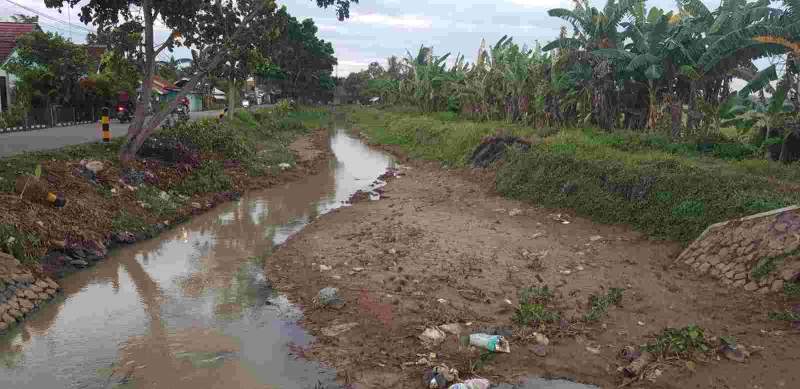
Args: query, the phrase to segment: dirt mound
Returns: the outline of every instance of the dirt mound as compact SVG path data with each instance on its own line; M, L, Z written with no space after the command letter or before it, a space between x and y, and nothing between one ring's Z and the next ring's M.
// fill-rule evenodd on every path
M485 168L504 157L506 152L509 147L516 147L524 151L529 149L531 145L530 142L521 138L512 136L490 136L484 138L474 151L469 159L470 166L475 167Z

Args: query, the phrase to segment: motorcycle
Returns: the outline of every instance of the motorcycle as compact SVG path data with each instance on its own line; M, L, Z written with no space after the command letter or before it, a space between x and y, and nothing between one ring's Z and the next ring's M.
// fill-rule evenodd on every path
M188 105L182 104L180 104L176 107L175 112L177 115L179 121L188 121L190 118L189 113L189 109Z
M132 113L130 109L124 105L120 104L116 106L116 113L115 115L121 124L122 123L130 122L132 119Z

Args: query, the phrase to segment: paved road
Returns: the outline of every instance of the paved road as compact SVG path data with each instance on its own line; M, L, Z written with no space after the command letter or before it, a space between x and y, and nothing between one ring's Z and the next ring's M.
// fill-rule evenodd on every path
M0 134L0 158L23 152L59 148L64 146L97 141L101 139L100 123L87 124L63 127L57 127L31 131ZM110 126L112 137L125 136L129 123L122 124L112 119ZM217 115L222 111L202 111L189 113L193 119Z

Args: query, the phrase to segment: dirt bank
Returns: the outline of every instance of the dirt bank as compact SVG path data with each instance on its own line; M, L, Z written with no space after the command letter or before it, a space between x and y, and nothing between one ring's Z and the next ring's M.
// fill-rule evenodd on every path
M137 197L137 190L143 190L141 186L136 188L121 182L121 171L115 160L101 160L104 168L97 173L94 182L79 174L80 161L42 161L43 178L51 190L63 193L69 202L62 208L38 203L11 193L0 193L0 226L10 226L33 238L35 243L24 246L25 255L41 260L23 263L0 252L0 300L0 333L11 327L52 297L59 288L55 280L71 272L89 267L105 258L109 250L116 246L133 243L148 238L195 215L205 212L221 203L237 198L246 191L260 189L295 180L318 172L328 161L331 155L328 130L321 129L295 139L288 147L294 157L295 164L290 168L260 176L250 176L241 164L226 166L223 173L232 179L231 191L219 193L201 193L186 198L174 212L167 216L156 214ZM151 160L135 162L134 170L150 176L160 190L169 191L185 179L186 173L171 165ZM131 225L119 225L119 214L136 215L141 221L147 232L128 229Z
M336 366L342 381L368 388L421 388L425 364L414 364L422 358L457 368L463 377L479 375L496 382L515 382L526 376L560 377L610 388L625 383L617 369L627 364L617 356L623 347L647 344L666 327L700 326L713 346L721 336L730 336L753 353L742 364L710 352L694 356L692 362L668 357L651 366L645 378L629 386L653 388L790 388L800 386L798 334L784 323L768 320L768 313L785 309L784 297L747 295L728 289L674 261L682 247L675 243L653 241L624 227L600 225L557 211L538 208L495 195L490 174L443 170L429 163L406 162L401 173L384 188L384 200L359 202L326 215L289 240L266 263L267 276L305 310L304 326L318 337L316 344L300 353ZM466 335L479 329L498 330L510 338L511 353L481 357L479 350L461 345L457 336L450 335L440 344L426 348L418 338L426 327L460 322ZM534 328L513 321L521 288L547 285L555 293L549 308L564 320L537 328L550 339L547 348L535 348ZM623 288L621 303L599 312L597 321L586 321L591 296L604 296L613 288ZM320 288L337 287L346 304L340 309L319 307L314 300Z

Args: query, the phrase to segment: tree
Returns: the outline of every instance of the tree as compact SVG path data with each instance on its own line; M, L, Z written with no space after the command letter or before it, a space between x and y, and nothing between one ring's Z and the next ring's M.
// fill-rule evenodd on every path
M16 23L33 24L38 24L39 20L39 16L38 15L30 16L22 14L15 14L10 17L12 21Z
M16 44L16 55L11 57L5 65L5 69L19 78L18 88L27 90L31 97L34 104L47 107L54 103L69 104L78 98L80 90L79 79L88 73L88 58L85 48L75 44L57 34L35 31L18 37Z
M240 0L234 5L231 0L222 7L221 0L45 0L45 6L52 8L72 7L79 5L81 22L96 24L100 29L111 28L123 22L137 20L137 10L141 12L144 29L144 75L141 96L134 118L128 130L126 141L120 152L120 158L123 163L131 161L145 140L175 108L182 97L192 90L209 71L219 66L241 34L248 30L256 17L275 8L272 0ZM201 52L211 55L208 62L199 66L199 70L178 94L177 98L157 113L145 124L146 105L152 90L152 78L155 73L156 57L164 50L172 48L177 45L200 47ZM317 4L322 7L335 6L340 20L349 16L349 4L357 0L316 0ZM166 41L156 46L154 40L154 25L157 20L173 32ZM221 26L219 20L227 21Z

